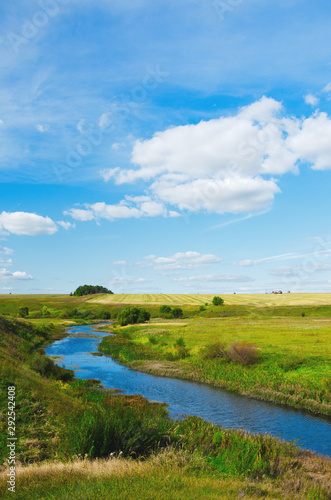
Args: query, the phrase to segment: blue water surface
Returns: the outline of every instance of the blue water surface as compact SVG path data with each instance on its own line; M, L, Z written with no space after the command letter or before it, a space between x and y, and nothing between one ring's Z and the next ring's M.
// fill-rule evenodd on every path
M253 433L265 433L288 440L294 440L302 447L322 454L331 456L331 421L326 417L317 417L306 412L292 409L283 406L248 398L221 389L198 383L149 375L131 370L115 361L109 356L94 356L90 353L98 352L98 346L104 336L110 334L95 331L93 326L76 326L68 329L69 336L55 342L46 349L46 354L50 356L60 356L61 359L57 361L60 366L74 370L76 378L87 379L92 378L100 380L105 387L121 389L124 394L140 394L150 400L169 404L169 412L172 416L195 415L228 428L241 428Z

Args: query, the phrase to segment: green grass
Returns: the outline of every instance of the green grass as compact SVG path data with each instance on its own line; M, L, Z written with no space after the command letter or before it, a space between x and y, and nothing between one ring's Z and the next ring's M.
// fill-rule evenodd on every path
M18 469L17 487L15 497L24 500L41 500L102 499L130 500L134 498L141 500L184 499L182 500L255 498L278 499L284 498L291 499L326 500L328 495L327 486L327 463L315 463L320 471L319 485L308 476L310 465L306 457L298 459L296 465L290 464L290 468L278 478L272 480L265 478L250 478L230 476L221 476L209 466L204 458L181 451L171 449L160 452L144 461L125 460L116 458L91 461L76 460L66 465L59 463L47 463ZM0 492L3 498L10 498L14 494L4 491L4 483L0 475ZM300 471L300 482L294 477Z
M67 380L65 371L54 371L52 367L44 373L39 372L40 358L36 361L36 351L56 334L57 329L0 316L0 436L0 493L1 498L8 498L6 459L8 451L6 445L7 386L16 385L16 423L18 431L17 459L23 466L18 467L16 497L23 499L128 498L151 499L182 498L186 499L205 498L300 498L327 500L330 475L330 460L299 449L290 444L267 436L257 436L236 430L226 430L196 417L187 418L182 421L172 421L168 416L164 405L150 403L140 396L122 396L96 386L94 381ZM205 339L204 332L195 331L202 319L193 318L174 322L161 321L169 326L153 324L121 329L122 334L116 337L119 355L135 353L135 360L150 357L153 363L157 352L161 360L167 346L159 344L160 337L169 338L171 345L184 346L178 340L181 335L192 351L199 338L202 346ZM219 324L224 321L234 321L233 317L209 320L217 333ZM191 329L198 337L189 339L185 332ZM151 333L156 339L156 343L150 342ZM188 358L182 364L189 367ZM109 459L110 455L123 458Z
M315 413L331 414L331 348L330 341L331 319L314 317L270 317L262 315L258 318L242 317L227 317L211 318L203 317L185 318L182 323L164 320L154 320L149 324L117 330L120 334L103 340L100 346L100 350L111 354L122 362L142 371L169 376L174 376L208 383L255 397L313 411ZM257 345L259 354L258 363L248 366L231 362L226 358L204 359L205 346L219 342L229 347L233 342L244 341ZM181 336L190 355L183 360L176 360L176 342ZM157 360L156 364L150 360ZM125 331L126 337L122 338Z

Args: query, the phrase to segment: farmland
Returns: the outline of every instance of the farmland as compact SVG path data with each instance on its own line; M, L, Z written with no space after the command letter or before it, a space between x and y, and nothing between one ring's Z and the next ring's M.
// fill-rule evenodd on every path
M215 294L122 294L102 295L89 300L93 303L99 303L112 305L119 304L128 305L132 304L139 305L161 305L165 304L172 305L198 305L211 304L212 300L215 295L221 295L227 305L241 305L255 307L307 306L316 306L331 305L331 294L324 293L318 294L290 294L234 294L228 295L215 291Z

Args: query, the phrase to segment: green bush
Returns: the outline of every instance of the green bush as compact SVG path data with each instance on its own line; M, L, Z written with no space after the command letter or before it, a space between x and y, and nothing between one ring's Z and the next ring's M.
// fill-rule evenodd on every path
M203 359L225 358L227 357L227 349L225 344L220 342L216 342L216 343L206 345L203 349L202 351L202 355Z
M173 359L183 359L189 356L189 351L186 347L185 341L184 341L183 337L179 337L174 344L175 350L176 348L176 353Z
M111 313L108 311L101 311L99 315L99 318L102 319L107 320L111 319Z
M29 314L29 308L27 307L19 307L18 314L18 316L22 318L26 318Z
M227 355L230 360L237 363L244 365L250 365L256 363L258 360L258 348L253 344L242 341L238 341L233 343L228 350Z
M112 453L122 453L125 457L146 455L161 446L165 446L169 441L169 432L172 424L168 418L165 408L160 405L151 405L143 402L139 396L132 396L132 406L123 404L121 398L111 398L108 406L99 404L94 406L93 411L89 410L78 414L73 413L66 421L65 431L60 444L60 454L68 458L79 455L94 458L108 457Z
M95 315L91 310L86 310L82 312L82 318L85 319L95 319L96 316Z
M50 316L50 312L48 308L46 307L48 306L43 306L40 311L40 315L43 317L48 317Z
M183 316L183 312L181 308L177 307L173 309L172 308L170 315L171 313L171 317L175 318L179 318Z
M212 301L213 305L218 306L218 305L222 305L224 304L224 300L220 297L218 296L214 296L213 300Z
M64 381L72 380L74 374L71 370L67 370L56 365L50 357L46 356L39 352L35 352L29 359L28 362L29 366L35 371L41 375L46 377Z
M127 306L121 311L117 315L116 320L119 325L124 326L129 324L133 324L140 323L150 320L150 313L144 309L133 306Z
M206 310L206 308L202 305L199 307L199 311L202 312Z
M284 457L288 458L295 453L292 443L283 442L268 435L259 435L249 434L242 430L225 429L220 426L207 422L200 418L192 416L188 417L177 423L172 434L172 438L177 447L186 449L190 453L200 453L208 458L208 462L220 472L225 475L243 475L259 478L265 475L272 477L278 477L281 471L285 471L287 466L286 461L280 459Z
M170 307L167 305L163 305L161 306L160 307L160 313L163 314L169 314L171 311L171 307Z

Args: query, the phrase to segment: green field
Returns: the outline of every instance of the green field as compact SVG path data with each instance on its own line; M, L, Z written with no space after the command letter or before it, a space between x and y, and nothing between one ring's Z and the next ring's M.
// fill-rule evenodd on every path
M235 294L227 295L220 292L215 292L215 294L121 294L103 295L90 299L90 302L106 304L141 305L193 305L203 305L206 303L211 304L212 300L215 295L220 295L224 300L227 305L242 305L255 307L294 306L314 306L331 305L331 294L326 293L322 294L265 294Z
M265 316L265 311L258 309L261 314L243 316L231 315L227 317L226 306L222 306L224 316L210 318L208 308L201 315L180 320L152 319L149 324L131 327L117 328L118 335L104 339L99 349L115 356L130 367L158 375L171 376L204 382L239 392L249 396L302 408L318 413L331 415L331 317L318 317L306 316ZM245 342L256 346L258 358L254 364L245 366L239 362L232 362L216 353L206 357L206 349L212 350L214 345L221 344L226 351L237 342ZM178 356L176 342L180 337L184 341L187 352L183 359Z
M328 294L248 295L220 295L226 302L221 306L210 305L214 295L122 295L80 296L79 298L60 295L9 295L0 297L0 496L7 499L14 495L7 490L7 387L16 385L16 423L19 434L17 445L17 490L14 496L22 500L31 499L131 498L148 499L271 498L326 500L330 497L331 460L296 448L291 444L266 436L255 436L242 431L222 429L195 417L176 422L170 421L163 406L150 403L139 396L123 396L97 386L97 381L72 380L72 373L56 366L42 351L42 346L64 334L64 326L102 322L105 316L114 320L127 304L141 305L152 314L149 322L125 327L109 326L116 334L105 338L100 348L134 369L159 375L189 379L224 387L245 395L307 409L315 413L330 414L331 371L330 360L331 307ZM220 354L237 342L253 343L259 356L252 365L245 365ZM160 305L181 306L183 316L170 318L160 312ZM17 318L21 306L30 308L27 319Z

